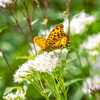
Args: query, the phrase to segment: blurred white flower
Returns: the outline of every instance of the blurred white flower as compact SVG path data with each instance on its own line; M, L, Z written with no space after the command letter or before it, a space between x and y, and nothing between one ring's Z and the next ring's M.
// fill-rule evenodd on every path
M100 93L100 77L97 75L95 76L94 77L93 83L94 82L92 86L89 86L88 93L92 94L94 97L95 93Z
M93 94L91 95L95 96L95 94L100 93L100 84L94 84L96 85L91 86L93 87L89 86L88 93Z
M82 90L85 94L88 93L88 87L91 86L92 86L92 82L91 78L87 78L86 81L83 81L83 86Z
M1 76L0 79L3 79Z
M95 50L93 51L89 51L89 55L94 56L95 56L99 55L99 51Z
M11 1L13 0L0 0L0 7L1 7L5 8L6 6L7 5L8 5L13 2Z
M4 96L2 97L6 100L25 100L25 96L26 92L24 92L21 90L16 90L18 91L14 94L15 93L10 93L6 96Z
M34 47L33 43L30 43L30 45L32 49L32 51L30 50L28 50L29 54L32 55L34 54L35 56L37 51L37 53L42 49L40 47L35 44L35 47L34 49ZM35 53L35 49L36 48L36 51Z
M29 67L28 63L27 62L25 63L20 67L19 68L15 73L14 76L14 82L16 82L20 83L24 80L28 81L27 80L26 74L27 75L28 75L30 70ZM31 72L30 71L30 73L31 73Z
M45 52L42 54L36 56L35 60L29 60L25 63L18 69L14 75L14 80L15 82L19 82L19 83L23 81L23 80L28 81L27 78L28 76L28 78L34 75L34 71L37 71L41 73L42 72L44 72L51 73L53 70L54 72L56 67L60 67L61 66L61 62L62 60L66 60L66 55L67 57L68 50L66 49L60 50L60 49L58 50L53 51L55 52L51 52L49 53Z
M70 23L70 34L74 34L72 35L77 34L81 34L85 31L86 27L86 25L89 25L95 21L95 18L92 16L90 16L84 12L81 12L79 16L75 18L72 19ZM66 17L63 22L64 28L64 32L67 33L68 31L68 20Z
M90 86L91 88L93 84L94 85L95 84L96 85L99 81L100 83L100 77L97 75L96 75L92 78L94 79L89 78L85 79L87 80L83 82L83 86L82 91L86 94L90 91L88 90Z
M54 52L56 53L53 55L57 56L60 60L66 60L66 57L68 53L68 50L64 48L65 49L60 50L62 49L55 50ZM51 51L51 53L52 53L52 52Z
M94 49L99 47L100 45L100 33L96 34L91 35L93 36L88 36L88 37L87 41L83 42L83 44L81 46L86 49L90 50L94 50Z
M3 57L3 55L1 51L0 52L0 56Z
M45 35L45 30L41 30L40 29L39 36L44 36L42 37L48 38L48 37L50 33L53 29L55 27L52 27L48 30L46 30L46 34Z
M96 64L97 68L99 68L100 70L100 55L96 57Z

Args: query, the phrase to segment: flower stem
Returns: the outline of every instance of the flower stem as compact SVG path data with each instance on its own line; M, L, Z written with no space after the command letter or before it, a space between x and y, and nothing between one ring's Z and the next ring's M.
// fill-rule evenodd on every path
M59 90L58 89L57 85L54 78L53 73L52 76L54 83L56 89L57 99L58 100L62 100L60 94Z
M0 48L0 52L1 51L6 62L12 74L14 74L14 72L11 67L10 64L9 64L7 59L4 54L2 50Z

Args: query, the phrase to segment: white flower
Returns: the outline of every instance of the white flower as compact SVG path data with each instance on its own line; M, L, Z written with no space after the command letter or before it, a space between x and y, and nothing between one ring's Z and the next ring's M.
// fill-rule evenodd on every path
M86 81L83 82L83 86L82 90L85 94L88 93L88 86L92 86L92 82L90 78L87 78Z
M64 48L65 49L60 50L62 49L55 50L54 52L56 53L53 55L57 56L60 60L66 60L66 55L67 57L68 50ZM51 53L52 53L52 52L51 51Z
M21 90L16 90L18 91L14 94L15 93L10 93L6 96L4 96L2 97L6 100L21 100L19 99L24 100L25 98L25 96L26 92L24 92Z
M50 29L48 30L46 30L46 35L44 30L40 30L39 35L40 36L44 36L42 37L48 38L48 37L50 33L53 29L55 27L50 27Z
M3 79L1 76L0 79Z
M7 5L8 5L13 2L11 1L13 0L0 0L0 7L1 7L5 8L6 6Z
M18 69L14 75L14 81L20 83L24 80L26 80L26 75L28 75L30 70L27 62L25 63Z
M97 56L96 60L96 64L97 68L99 68L100 70L100 55L98 56Z
M83 42L83 44L81 46L86 49L90 50L94 50L95 48L99 47L100 43L100 33L96 34L95 34L91 36L88 36L88 37L87 41Z
M35 44L35 49L33 43L30 43L30 45L32 49L32 51L30 50L28 51L30 55L34 55L32 54L36 55L36 52L38 53L41 49L40 47ZM35 50L36 47L36 51Z
M28 81L29 75L30 77L34 75L34 72L32 71L37 71L41 73L42 72L46 72L50 74L52 71L55 71L55 67L56 68L61 66L61 62L62 60L66 60L66 55L67 57L68 50L66 49L61 50L59 49L60 50L56 50L53 52L47 53L45 52L42 54L36 56L35 60L29 60L20 67L16 72L14 76L14 80L15 82L19 82L19 83L23 81L23 80Z
M97 75L96 75L92 78L94 79L89 78L85 79L87 80L83 82L83 86L82 90L86 95L89 91L88 90L90 86L91 88L93 84L97 84L97 82L100 82L100 77Z
M3 57L3 55L1 51L0 52L0 56Z
M94 56L95 56L99 55L99 51L95 50L93 51L89 51L89 55Z
M46 35L44 30L40 30L39 35L40 36L44 36L42 37L48 38L48 37L50 33L50 31L48 30L46 31Z
M86 25L89 25L95 21L95 18L92 16L87 15L89 14L85 14L85 12L81 12L79 16L77 18L73 18L70 23L70 34L74 34L72 35L77 34L81 34L85 31L86 27ZM69 19L65 18L63 23L64 27L64 31L65 33L68 32L68 20Z

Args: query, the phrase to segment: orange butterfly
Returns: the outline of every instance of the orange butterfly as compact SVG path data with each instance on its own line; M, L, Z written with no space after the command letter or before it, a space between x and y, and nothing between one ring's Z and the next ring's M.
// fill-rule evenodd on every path
M63 28L64 26L61 24L60 24L56 26L51 32L47 39L42 37L36 37L32 40L40 47L41 47L41 50L49 52L53 50L60 49L64 48L66 45L67 47L70 42L70 36L64 33Z

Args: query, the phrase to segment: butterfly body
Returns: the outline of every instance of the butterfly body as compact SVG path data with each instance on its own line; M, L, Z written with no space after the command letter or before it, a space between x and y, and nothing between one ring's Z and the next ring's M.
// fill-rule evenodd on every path
M60 24L56 26L51 32L47 39L45 38L39 37L35 37L33 41L40 47L41 47L42 52L43 51L45 51L49 52L57 49L61 49L65 47L66 45L67 47L70 42L70 36L64 33L63 29L63 25L61 24Z

